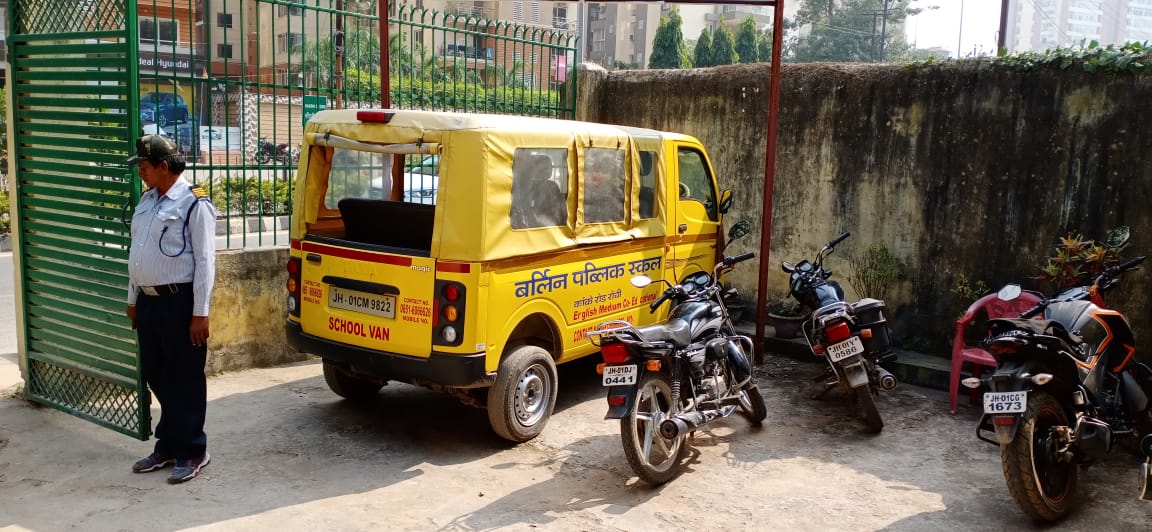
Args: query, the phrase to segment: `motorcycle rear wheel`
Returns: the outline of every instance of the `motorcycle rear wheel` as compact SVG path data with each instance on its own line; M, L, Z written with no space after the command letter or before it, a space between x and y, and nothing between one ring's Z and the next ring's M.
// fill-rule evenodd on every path
M681 472L683 459L687 449L685 432L670 440L660 435L659 424L679 411L679 407L673 403L671 387L665 379L658 375L647 375L638 383L637 396L627 416L621 419L621 437L625 455L632 470L643 481L657 486L673 479Z
M884 422L878 410L873 394L871 385L861 385L855 389L857 407L860 415L869 431L874 433L878 433L882 431L884 426Z
M1051 522L1061 519L1074 505L1079 468L1077 464L1056 461L1052 455L1057 444L1052 433L1051 428L1069 425L1067 414L1056 399L1046 392L1034 391L1029 393L1027 408L1021 417L1015 438L1009 443L1001 446L1002 469L1010 494L1021 510L1034 520Z

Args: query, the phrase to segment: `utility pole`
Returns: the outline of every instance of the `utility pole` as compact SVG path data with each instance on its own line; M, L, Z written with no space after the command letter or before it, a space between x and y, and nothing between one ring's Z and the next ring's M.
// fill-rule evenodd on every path
M960 11L959 24L957 46L956 48L957 52L957 59L961 58L961 46L962 36L963 20L964 4L964 0L961 0L960 7Z
M889 11L890 0L882 0L883 4L881 23L881 35L879 47L879 61L882 62L885 60L886 52L886 30Z
M1007 33L1007 23L1009 7L1009 0L1002 0L999 29L998 32L998 42L996 55L999 56L1007 53L1006 33Z

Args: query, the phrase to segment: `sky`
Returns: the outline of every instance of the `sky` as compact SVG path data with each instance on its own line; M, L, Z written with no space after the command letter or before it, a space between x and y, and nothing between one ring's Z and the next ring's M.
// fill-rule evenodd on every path
M997 47L997 33L999 26L1001 0L915 0L912 5L920 8L936 5L938 9L927 9L919 15L908 18L905 28L908 41L920 48L929 48L938 47L951 51L953 57L957 57L957 49L961 50L961 56L972 55L974 50L978 54L995 55Z

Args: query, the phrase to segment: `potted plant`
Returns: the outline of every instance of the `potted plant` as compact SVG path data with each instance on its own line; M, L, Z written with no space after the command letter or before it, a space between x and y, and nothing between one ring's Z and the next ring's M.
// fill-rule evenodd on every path
M784 299L773 299L768 301L766 324L772 326L774 331L773 337L789 339L799 337L801 327L807 316L799 304L793 301Z

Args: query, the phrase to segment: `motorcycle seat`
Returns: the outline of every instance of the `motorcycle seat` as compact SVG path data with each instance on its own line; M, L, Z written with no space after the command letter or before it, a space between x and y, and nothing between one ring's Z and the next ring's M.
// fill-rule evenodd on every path
M679 346L687 345L691 343L691 331L690 324L686 321L679 319L672 319L666 323L640 327L636 328L645 342L650 342L667 341Z
M1020 331L1035 341L1056 350L1066 351L1079 358L1080 352L1076 347L1084 341L1078 335L1067 330L1062 323L1054 320L1043 320L1012 318L999 318L988 321L989 338L993 339L1013 331Z

